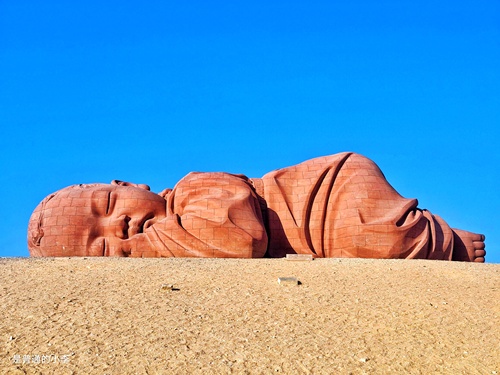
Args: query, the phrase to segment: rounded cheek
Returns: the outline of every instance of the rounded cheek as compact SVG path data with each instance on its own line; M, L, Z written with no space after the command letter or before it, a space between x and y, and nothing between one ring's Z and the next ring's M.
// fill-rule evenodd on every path
M166 215L166 201L163 200L162 202L156 201L150 201L149 204L151 208L151 209L155 214L156 217L161 218L165 217Z
M132 213L141 217L153 213L156 218L160 219L166 217L166 208L165 201L161 202L154 200L140 200L130 209L134 212Z

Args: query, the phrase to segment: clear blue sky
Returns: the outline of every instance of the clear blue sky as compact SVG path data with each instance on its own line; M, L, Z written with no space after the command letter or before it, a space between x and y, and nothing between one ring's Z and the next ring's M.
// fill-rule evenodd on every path
M499 205L500 45L500 3L496 1L257 1L44 1L0 0L0 150L2 215L1 220L0 256L28 256L25 237L27 222L33 209L46 195L67 185L119 179L150 184L155 192L172 185L189 171L225 171L258 177L271 170L322 155L351 150L376 160L394 187L404 196L419 198L420 206L440 215L453 226L487 234L488 262L500 263Z

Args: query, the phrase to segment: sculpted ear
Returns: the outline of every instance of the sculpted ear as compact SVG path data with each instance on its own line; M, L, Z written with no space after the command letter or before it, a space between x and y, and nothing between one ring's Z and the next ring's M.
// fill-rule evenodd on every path
M139 188L150 191L150 187L148 185L144 184L137 184L129 182L118 180L112 180L111 183L111 185L124 186L130 186Z

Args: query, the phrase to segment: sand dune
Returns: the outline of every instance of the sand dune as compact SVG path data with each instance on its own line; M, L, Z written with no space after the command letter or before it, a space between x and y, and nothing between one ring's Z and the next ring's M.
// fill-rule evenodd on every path
M383 374L394 373L417 374L500 374L500 265L418 260L395 260L325 259L297 262L280 259L241 260L219 259L48 258L44 259L0 259L1 301L4 313L0 323L0 372L8 374L321 374ZM276 282L279 277L296 277L300 285Z

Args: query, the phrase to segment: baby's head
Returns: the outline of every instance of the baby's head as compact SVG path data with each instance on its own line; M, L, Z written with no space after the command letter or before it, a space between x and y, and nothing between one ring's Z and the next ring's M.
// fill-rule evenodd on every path
M150 191L148 185L139 185L115 180L110 184L99 184L73 185L48 196L38 205L31 216L28 227L28 248L31 256L128 256L134 251L139 251L150 245L144 231L155 222L166 217L166 202L163 197Z

